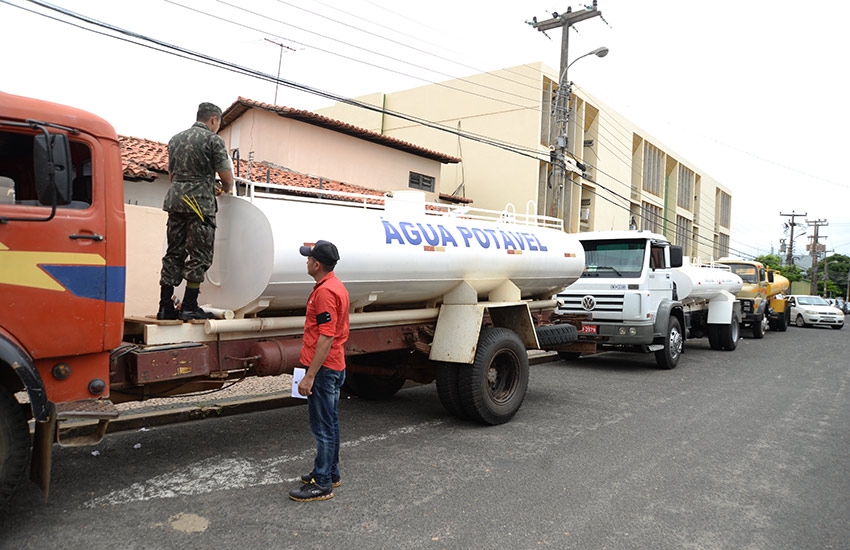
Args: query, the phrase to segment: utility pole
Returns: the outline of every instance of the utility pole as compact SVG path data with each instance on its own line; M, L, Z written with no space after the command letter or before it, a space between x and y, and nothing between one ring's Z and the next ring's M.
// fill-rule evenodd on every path
M829 278L828 271L828 267L827 254L831 252L834 253L834 249L832 250L825 250L824 253L824 298L828 297L828 282Z
M821 219L813 221L806 220L806 223L814 226L814 233L810 247L810 252L812 259L812 266L810 292L811 295L818 295L817 290L817 267L819 243L819 227L823 226L824 227L828 226L828 221Z
M275 88L274 105L277 105L277 98L280 76L281 69L282 63L282 57L284 49L292 51L296 51L295 49L278 42L276 42L268 38L263 39L271 43L280 47L279 64L278 66L277 77Z
M793 209L791 214L785 214L780 212L780 216L791 217L790 228L791 228L790 237L786 259L786 265L794 265L793 262L794 231L795 227L795 217L799 216L804 218L808 213L796 214Z
M532 26L540 32L562 27L562 36L560 66L558 88L556 97L555 114L557 132L552 149L551 159L553 167L554 182L553 187L554 200L558 217L565 220L565 227L569 232L572 225L572 206L569 210L569 217L564 211L564 193L569 194L571 206L574 192L572 186L568 186L566 157L569 150L568 135L569 111L569 84L567 78L569 41L570 27L574 24L603 14L597 8L597 0L593 0L592 6L577 12L572 12L572 8L568 6L566 14L553 13L551 19L539 22L534 17Z

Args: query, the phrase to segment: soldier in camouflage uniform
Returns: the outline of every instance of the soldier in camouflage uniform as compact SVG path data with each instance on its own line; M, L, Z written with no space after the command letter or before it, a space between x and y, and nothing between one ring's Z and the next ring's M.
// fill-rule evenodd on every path
M173 136L168 144L170 187L165 199L163 209L168 212L167 233L167 251L162 260L160 307L156 318L189 320L209 318L209 314L198 306L199 286L212 263L215 229L216 200L215 177L217 172L221 180L223 192L229 192L233 184L232 166L224 141L217 133L221 124L222 110L212 103L200 103L195 124L190 128ZM179 285L184 278L187 282L181 312L175 308L173 298L174 287Z

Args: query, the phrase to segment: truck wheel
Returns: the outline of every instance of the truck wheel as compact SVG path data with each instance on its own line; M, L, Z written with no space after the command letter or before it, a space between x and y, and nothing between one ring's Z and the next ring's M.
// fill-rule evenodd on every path
M708 338L710 346L712 350L721 350L723 346L721 342L721 329L722 325L710 324L707 329Z
M458 386L458 373L461 368L468 368L468 366L449 362L438 362L436 369L436 383L438 396L445 409L451 414L462 419L469 419L469 415L464 411Z
M720 342L722 349L729 351L733 351L736 349L739 338L740 324L740 320L737 314L733 314L730 324L726 325L720 325L719 329Z
M383 400L391 398L400 390L406 380L401 377L390 375L370 375L353 372L346 372L346 376L343 388L346 392L367 400Z
M664 348L655 352L656 362L659 367L663 369L672 369L677 366L684 344L684 339L679 320L675 316L671 316L668 323L667 335L665 339Z
M765 321L766 319L764 314L760 315L757 315L753 323L752 328L752 332L753 338L758 339L762 339L765 334Z
M473 364L458 371L458 387L463 408L470 418L491 425L503 424L512 418L521 405L526 393L529 377L528 353L518 335L509 329L498 327L485 327L481 331Z
M560 352L559 350L558 354L559 358L565 361L574 361L578 360L581 356L581 352Z
M786 309L780 316L779 320L777 322L778 327L777 328L778 331L783 332L787 331L787 327L790 325L790 310Z
M26 421L20 405L11 393L4 387L0 386L0 510L4 506L16 489L25 471L30 449L30 436Z

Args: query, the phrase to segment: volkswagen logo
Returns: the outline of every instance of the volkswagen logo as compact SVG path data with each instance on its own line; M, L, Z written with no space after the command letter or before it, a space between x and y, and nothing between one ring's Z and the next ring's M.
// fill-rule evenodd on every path
M590 295L586 295L581 299L581 304L584 310L589 311L593 310L596 306L596 302L594 297Z

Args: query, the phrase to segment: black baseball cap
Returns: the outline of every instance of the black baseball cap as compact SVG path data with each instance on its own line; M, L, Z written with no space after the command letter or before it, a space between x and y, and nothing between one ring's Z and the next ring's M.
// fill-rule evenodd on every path
M323 240L318 240L315 244L302 246L300 248L300 255L307 257L312 257L321 263L328 266L333 267L340 260L337 248L333 243Z

